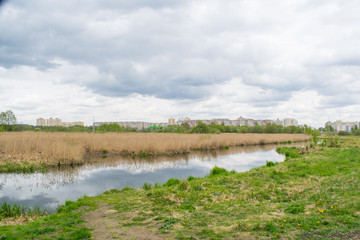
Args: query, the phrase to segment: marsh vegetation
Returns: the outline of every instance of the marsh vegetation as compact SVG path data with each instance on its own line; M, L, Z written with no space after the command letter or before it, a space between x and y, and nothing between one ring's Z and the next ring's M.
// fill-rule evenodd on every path
M171 155L186 154L193 150L203 150L227 148L234 146L246 146L288 142L304 141L310 139L309 135L297 134L188 134L154 133L106 133L102 134L82 133L54 133L32 132L5 132L0 134L0 163L3 167L0 170L5 171L15 165L15 169L21 169L22 166L27 171L31 171L38 168L42 169L46 166L53 165L72 165L83 164L89 157L96 156L101 156L122 155L148 157L159 155Z

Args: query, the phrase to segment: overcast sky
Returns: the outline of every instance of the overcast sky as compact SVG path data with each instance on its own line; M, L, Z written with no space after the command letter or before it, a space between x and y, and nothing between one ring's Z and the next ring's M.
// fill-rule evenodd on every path
M20 123L34 124L37 118L59 117L64 121L85 121L86 125L91 125L94 115L96 121L115 121L134 120L164 122L169 118L189 117L193 119L209 119L217 117L235 119L240 116L258 119L297 118L299 123L319 127L329 120L360 121L360 1L356 0L280 0L106 0L102 1L90 0L7 0L0 7L0 111L12 110Z

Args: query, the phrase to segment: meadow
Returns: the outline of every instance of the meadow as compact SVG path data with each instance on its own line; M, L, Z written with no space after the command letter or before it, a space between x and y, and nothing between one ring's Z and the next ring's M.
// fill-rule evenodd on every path
M4 132L0 134L0 163L3 167L3 171L17 164L21 170L21 165L31 169L35 169L40 166L67 164L69 165L85 163L92 156L130 155L136 157L146 157L164 154L167 155L186 154L193 150L205 150L227 148L234 146L248 146L252 145L288 142L306 141L310 139L309 135L297 134L237 134L233 133L213 134L185 134L163 133L105 133L101 134L87 133L54 133L32 132Z
M214 167L205 178L171 179L163 185L145 183L141 189L125 188L121 190L113 189L95 197L84 197L74 202L68 201L53 214L46 216L24 225L12 225L0 226L0 233L8 239L169 239L358 239L360 235L360 147L360 137L340 138L338 147L316 146L303 148L287 147L279 147L277 151L286 155L286 161L279 163L269 162L264 166L241 173Z

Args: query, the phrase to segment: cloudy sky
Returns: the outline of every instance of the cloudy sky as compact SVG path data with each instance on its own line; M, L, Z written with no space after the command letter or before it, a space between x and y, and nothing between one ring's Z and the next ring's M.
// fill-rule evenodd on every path
M20 123L35 124L36 118L58 117L65 121L83 121L90 126L94 115L96 121L113 121L134 120L166 122L168 118L189 117L193 119L209 119L217 117L235 119L240 116L258 119L295 118L301 123L319 127L329 120L334 121L338 119L353 121L360 119L360 1L356 0L280 0L108 0L101 1L91 0L8 0L0 6L0 111L13 110Z

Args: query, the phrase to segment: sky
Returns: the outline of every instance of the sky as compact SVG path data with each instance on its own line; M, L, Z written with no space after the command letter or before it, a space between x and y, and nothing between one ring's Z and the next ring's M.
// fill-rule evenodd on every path
M256 119L274 119L295 118L302 124L318 127L324 126L326 121L360 121L360 0L295 0L289 1L271 0L109 0L100 1L90 0L9 0L0 2L0 111L13 110L19 123L35 124L37 118L58 117L64 121L84 121L86 125L91 125L93 121L133 121L165 122L171 117L178 118L204 119L221 118L236 119L241 116Z

